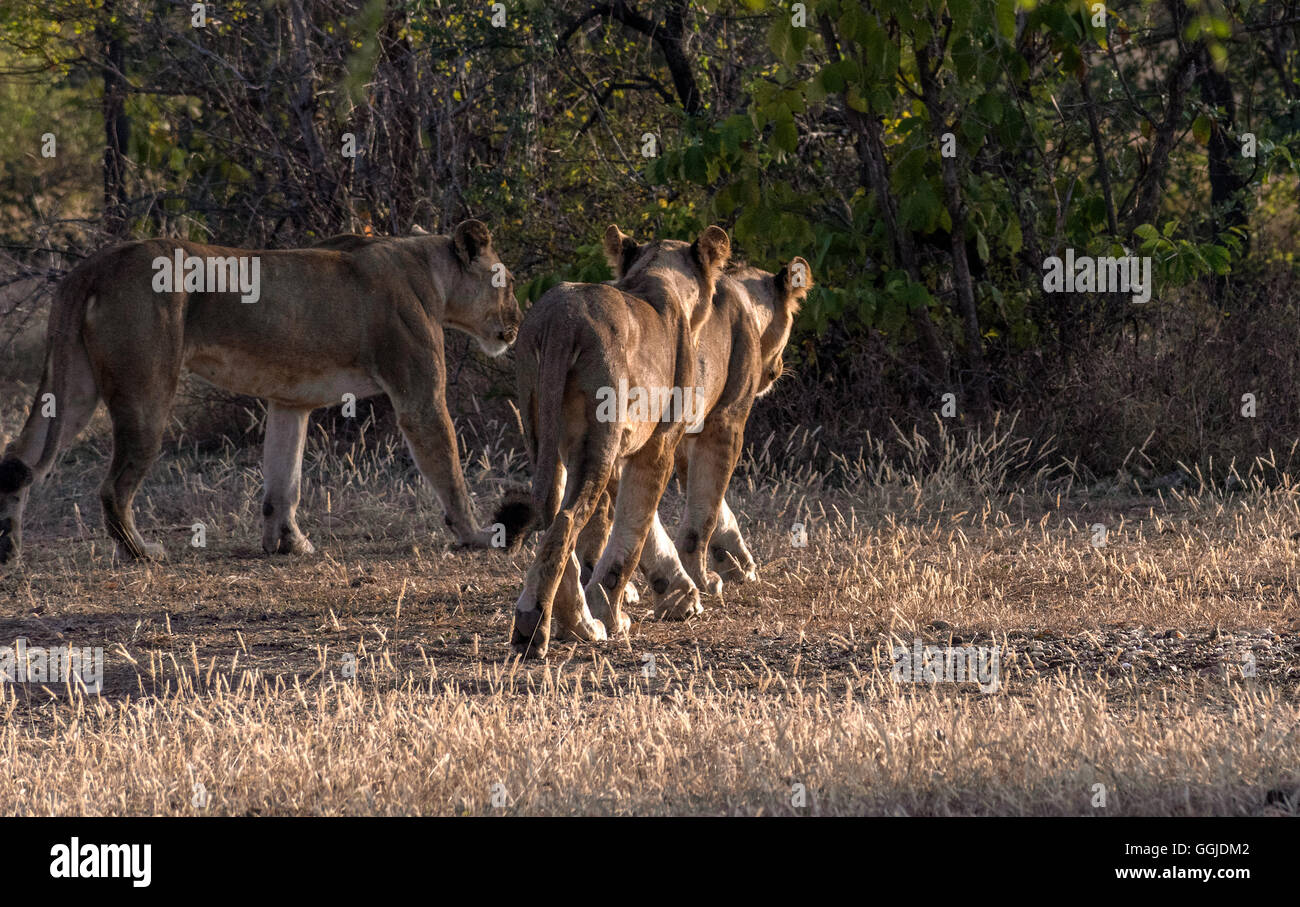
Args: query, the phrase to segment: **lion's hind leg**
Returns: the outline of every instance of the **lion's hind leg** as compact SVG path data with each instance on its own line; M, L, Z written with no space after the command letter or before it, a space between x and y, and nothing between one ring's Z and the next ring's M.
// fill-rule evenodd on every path
M562 580L578 581L578 565L575 553L578 536L596 509L613 473L618 446L615 430L607 424L599 424L586 436L570 469L556 471L564 482L563 504L544 533L515 609L510 643L517 654L544 658L549 646L551 618L557 603L562 612L556 616L560 627L566 631L575 631L583 627L591 615L584 598L570 594L557 596ZM607 627L596 617L589 628L599 623L602 632Z
M686 570L701 591L711 595L721 595L722 578L709 569L706 558L719 518L725 491L739 457L743 439L743 419L738 429L721 423L709 427L692 443L686 485L687 492L685 509L676 540L676 546Z
M174 345L155 348L152 356L142 356L134 348L102 349L97 357L92 347L92 356L97 366L97 385L104 390L105 402L113 423L113 452L108 474L100 485L100 496L106 528L118 544L119 555L131 559L162 559L165 553L161 544L146 542L135 526L133 502L142 481L160 452L162 439L176 393L180 374L180 344L177 330ZM167 336L167 327L157 326L160 339Z
M611 633L625 634L630 628L630 621L620 608L624 590L637 566L655 519L656 511L672 472L672 441L663 435L656 437L625 462L614 507L614 519L610 537L586 587L586 599L595 617L604 622Z

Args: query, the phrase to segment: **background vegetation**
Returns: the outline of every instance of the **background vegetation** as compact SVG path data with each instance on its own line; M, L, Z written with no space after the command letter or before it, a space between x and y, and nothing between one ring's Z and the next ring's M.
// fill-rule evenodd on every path
M605 279L598 235L611 220L638 236L689 236L711 221L724 225L748 260L773 268L797 253L811 260L816 282L787 355L793 373L757 411L755 437L801 425L821 431L822 449L856 451L867 433L931 431L946 393L958 403L953 426L986 427L998 411L1020 411L1019 429L1088 470L1159 479L1180 463L1215 470L1290 446L1300 433L1300 325L1294 300L1295 156L1300 154L1298 4L1172 0L1096 4L1064 0L850 0L491 3L422 0L255 0L207 4L202 28L190 3L161 0L17 0L0 3L0 342L16 376L31 380L39 363L28 354L53 282L88 252L115 238L167 234L260 248L296 246L339 231L407 232L415 222L437 231L471 215L487 220L519 279L523 306L560 279ZM1070 248L1081 254L1151 254L1157 278L1152 301L1140 306L1124 295L1044 293L1043 261ZM453 402L466 419L510 394L509 365L485 362L459 340ZM1256 416L1241 415L1245 393L1256 395ZM41 155L48 134L57 142L53 158Z

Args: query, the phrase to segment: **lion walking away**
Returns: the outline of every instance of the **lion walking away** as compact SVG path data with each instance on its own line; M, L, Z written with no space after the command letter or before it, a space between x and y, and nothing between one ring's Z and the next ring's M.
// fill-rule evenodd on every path
M516 353L519 397L527 450L534 469L532 512L526 526L544 531L515 610L511 644L521 655L545 656L549 644L553 612L562 637L595 640L626 633L631 623L621 609L624 592L641 556L660 499L672 472L675 450L691 416L678 402L648 413L624 406L602 407L613 389L641 388L662 401L680 401L696 389L695 334L708 314L715 283L730 255L730 240L723 229L711 225L692 243L666 239L640 245L611 224L604 238L605 253L618 277L612 284L561 284L548 291L525 316ZM576 550L578 538L607 491L615 504L608 542L584 590ZM683 607L699 609L698 592Z

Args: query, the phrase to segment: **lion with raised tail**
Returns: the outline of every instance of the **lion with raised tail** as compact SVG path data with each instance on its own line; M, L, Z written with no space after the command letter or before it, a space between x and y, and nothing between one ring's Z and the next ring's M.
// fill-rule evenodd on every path
M358 398L386 392L418 468L433 487L445 511L445 522L461 544L488 547L492 533L481 529L460 466L452 422L446 408L444 330L449 327L470 334L487 354L498 357L514 342L520 320L511 276L497 255L486 225L469 219L450 234L384 238L343 236L305 250L255 251L160 239L129 242L106 249L77 266L59 286L50 315L44 373L27 423L0 462L0 564L20 554L23 510L32 485L47 476L61 447L78 436L102 399L113 423L113 459L100 491L105 523L121 554L131 558L160 557L162 546L146 541L136 527L131 503L158 453L182 371L189 370L223 389L268 400L264 453L263 548L269 553L307 553L314 549L295 521L308 416L314 408L336 404L346 392Z

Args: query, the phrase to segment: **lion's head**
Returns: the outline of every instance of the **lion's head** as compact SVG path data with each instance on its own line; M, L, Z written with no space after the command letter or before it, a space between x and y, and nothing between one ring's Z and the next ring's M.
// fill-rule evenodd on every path
M445 324L472 336L486 354L495 357L501 355L514 343L522 316L515 298L513 276L499 258L493 246L490 231L481 221L470 219L459 224L452 233L452 250L456 264L447 295Z
M670 288L691 315L692 325L696 326L709 308L701 302L712 299L715 283L730 258L730 240L724 229L710 225L692 242L677 240L656 240L641 244L621 232L617 225L610 224L603 238L604 251L619 287L639 295L638 284L647 280L656 280Z
M784 371L783 352L802 301L813 284L810 266L802 257L795 257L775 275L753 267L742 267L728 273L743 285L755 309L762 331L760 342L761 354L761 369L757 395L761 396L767 393Z

